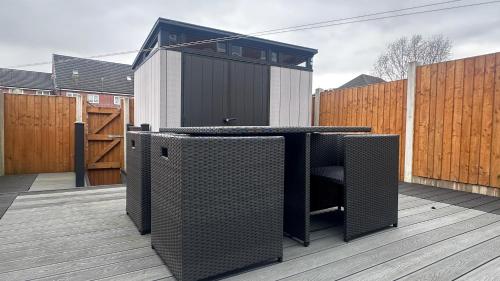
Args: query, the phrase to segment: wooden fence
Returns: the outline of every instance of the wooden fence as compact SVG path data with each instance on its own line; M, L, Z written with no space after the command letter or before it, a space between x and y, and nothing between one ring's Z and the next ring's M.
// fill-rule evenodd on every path
M404 173L404 148L406 105L406 80L400 80L391 82L374 84L364 87L350 88L326 91L321 93L320 104L320 126L367 126L372 127L372 133L391 134L400 134L400 177L402 180Z
M497 53L417 67L415 102L415 119L414 142L413 174L417 176L478 185L500 187L500 53Z
M74 171L74 123L78 120L85 122L85 150L86 167L90 184L96 185L120 183L120 168L124 168L124 147L123 143L125 122L132 124L134 103L131 98L128 103L129 112L128 120L123 120L128 116L123 113L125 107L115 108L95 107L84 102L78 103L76 98L60 96L47 96L4 94L4 158L5 174L49 173Z
M413 146L412 168L412 175L422 178L481 186L500 187L500 53L498 53L416 67L415 83ZM407 114L407 79L393 82L375 84L363 87L325 91L320 95L320 125L359 126L371 126L374 133L392 133L400 135L400 178L403 179L405 151L405 137Z
M5 141L4 148L5 174L57 172L68 172L74 170L74 141L75 99L61 96L47 96L4 94L4 129Z

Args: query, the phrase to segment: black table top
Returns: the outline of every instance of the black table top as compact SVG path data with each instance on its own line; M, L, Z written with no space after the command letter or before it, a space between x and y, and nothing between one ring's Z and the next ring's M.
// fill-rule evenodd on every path
M321 126L299 127L284 127L262 126L221 126L219 127L186 127L164 128L160 128L160 132L180 133L185 134L208 135L234 135L257 134L279 134L296 133L343 132L371 132L371 127L353 127L331 126Z

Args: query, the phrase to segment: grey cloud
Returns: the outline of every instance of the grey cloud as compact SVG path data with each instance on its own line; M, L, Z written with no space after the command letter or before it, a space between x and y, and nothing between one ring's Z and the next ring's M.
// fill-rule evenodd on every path
M55 53L80 56L87 56L118 51L139 49L158 16L237 32L246 33L357 15L430 3L435 1L329 1L323 0L301 1L264 1L260 0L248 1L239 0L229 1L133 1L129 0L117 1L98 0L76 1L50 0L1 0L0 5L0 67L50 60L50 54ZM330 88L338 86L360 73L368 73L377 56L389 42L401 36L419 33L426 35L441 33L453 40L455 45L453 53L456 58L500 51L500 4L493 5L376 21L266 36L267 38L319 49L319 53L314 61L314 87ZM131 63L135 55L104 58L110 61ZM50 71L50 65L27 68L37 70ZM481 1L468 0L452 4L476 3Z

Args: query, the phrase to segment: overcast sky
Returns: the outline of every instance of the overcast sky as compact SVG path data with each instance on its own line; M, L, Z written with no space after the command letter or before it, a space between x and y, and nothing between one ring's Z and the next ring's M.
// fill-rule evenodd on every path
M394 0L365 1L289 0L215 1L171 1L167 0L147 1L127 1L87 0L81 1L44 0L0 0L0 68L43 61L50 61L52 53L83 57L114 52L139 49L157 18L162 17L242 33L250 33L265 30L365 14L443 1L433 0L398 1ZM266 38L318 49L319 53L314 58L314 87L329 88L337 87L361 73L370 73L374 61L389 42L402 36L410 36L417 33L427 36L442 34L453 40L452 58L459 58L500 51L500 3L483 6L397 18L267 36ZM105 60L132 64L135 54L103 58ZM51 72L50 64L23 69ZM485 2L489 0L467 0L447 5L458 5Z

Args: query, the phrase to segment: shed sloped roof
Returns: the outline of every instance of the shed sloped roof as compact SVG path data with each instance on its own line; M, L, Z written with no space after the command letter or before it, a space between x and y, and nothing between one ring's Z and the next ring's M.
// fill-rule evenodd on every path
M63 89L89 91L126 94L133 94L133 72L130 65L87 59L73 57L53 54L53 62L55 78L55 86L59 89ZM126 79L130 76L130 80Z
M32 71L19 70L3 68L0 68L0 86L7 87L23 88L28 89L51 90L53 89L53 85L51 75L51 73L38 72Z
M385 82L385 80L381 79L381 78L364 74L361 74L348 82L339 87L338 88L338 89L347 88L359 87L377 83Z

